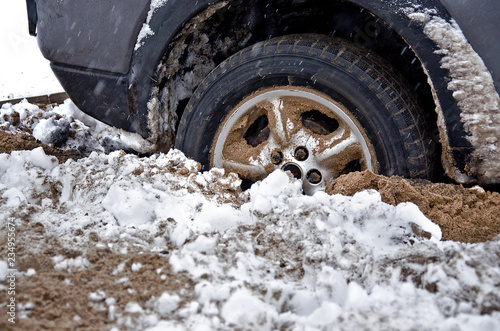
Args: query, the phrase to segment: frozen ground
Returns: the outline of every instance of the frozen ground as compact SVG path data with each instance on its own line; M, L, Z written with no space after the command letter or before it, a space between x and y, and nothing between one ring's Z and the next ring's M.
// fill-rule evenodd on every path
M319 193L311 197L302 195L300 183L277 171L245 193L239 192L239 179L218 169L200 174L197 163L187 159L178 151L141 158L115 149L139 146L144 142L114 130L87 117L68 101L63 105L42 109L26 102L16 105L6 105L1 109L0 124L4 135L33 136L74 158L61 163L41 148L0 154L0 260L1 298L7 298L7 233L15 229L17 266L16 295L17 303L16 328L140 330L275 330L367 329L375 330L500 330L500 237L476 244L440 240L448 226L439 219L430 220L412 203L402 203L395 206L381 202L381 194L371 189L348 196ZM0 305L0 329L13 328L5 316L7 307L5 299ZM499 209L498 195L488 193L494 208ZM486 200L484 190L467 190Z
M36 38L29 35L28 30L28 23L26 5L26 1L10 1L0 1L0 101L12 98L28 97L28 96L48 94L56 92L63 92L62 88L49 67L49 62L43 58L37 44Z

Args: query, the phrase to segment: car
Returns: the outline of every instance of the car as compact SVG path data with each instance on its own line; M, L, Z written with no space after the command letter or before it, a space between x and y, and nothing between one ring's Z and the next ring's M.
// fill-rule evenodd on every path
M174 146L201 163L204 170L218 166L237 173L250 185L276 169L282 169L303 180L304 191L309 194L325 189L330 181L347 172L367 170L383 175L440 181L452 180L466 184L500 184L500 97L500 35L496 31L500 2L492 0L393 0L345 0L339 1L303 0L90 0L77 2L54 0L27 0L30 33L37 36L39 46L68 95L81 110L105 123L139 135L151 143L156 151L167 151Z

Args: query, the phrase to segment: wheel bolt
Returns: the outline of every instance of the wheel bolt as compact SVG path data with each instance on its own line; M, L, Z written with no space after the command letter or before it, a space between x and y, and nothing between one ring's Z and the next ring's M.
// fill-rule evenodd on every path
M278 165L283 161L283 156L282 152L278 151L273 151L271 155L271 159L273 164Z
M321 182L322 178L320 171L313 169L308 172L306 176L307 180L312 184L318 184Z
M304 161L309 157L307 149L303 147L298 147L295 151L294 156L296 160L300 161Z

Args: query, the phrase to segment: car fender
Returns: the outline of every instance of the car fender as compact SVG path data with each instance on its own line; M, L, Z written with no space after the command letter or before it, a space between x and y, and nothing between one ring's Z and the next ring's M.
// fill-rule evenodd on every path
M485 178L485 168L495 161L494 155L486 164L478 159L485 157L474 153L478 146L472 144L474 131L467 127L462 115L463 111L460 107L453 90L448 87L451 79L449 69L442 66L444 55L436 41L430 38L425 29L425 22L418 19L418 13L427 14L441 19L447 24L455 24L448 11L439 1L426 0L410 1L405 0L387 1L359 0L347 0L388 23L408 44L416 54L423 67L433 94L438 116L439 137L443 148L442 163L449 177L463 183L473 182ZM188 5L180 5L181 0L172 0L161 3L158 7L150 9L145 25L150 32L145 38L143 33L138 39L132 58L129 74L129 96L130 106L138 117L140 124L140 134L151 135L151 128L147 120L152 117L148 106L153 90L157 86L155 75L159 63L169 48L170 43L187 23L199 14L214 6L219 10L229 5L231 1L193 1ZM500 173L492 175L500 180Z

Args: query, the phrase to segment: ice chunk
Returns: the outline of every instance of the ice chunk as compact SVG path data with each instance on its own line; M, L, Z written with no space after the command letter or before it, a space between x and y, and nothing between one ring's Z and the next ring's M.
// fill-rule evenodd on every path
M128 185L122 182L120 182L112 185L102 203L105 209L112 213L118 222L122 225L144 224L152 221L155 217L154 210L154 202L147 199L148 193L138 184Z
M160 315L167 316L178 307L179 302L181 301L178 295L172 295L167 292L163 292L159 298L157 300L154 306L155 311L159 313Z
M56 157L46 155L46 154L42 147L40 147L33 149L30 153L30 159L33 164L34 165L47 170L51 170L58 165L58 162Z

